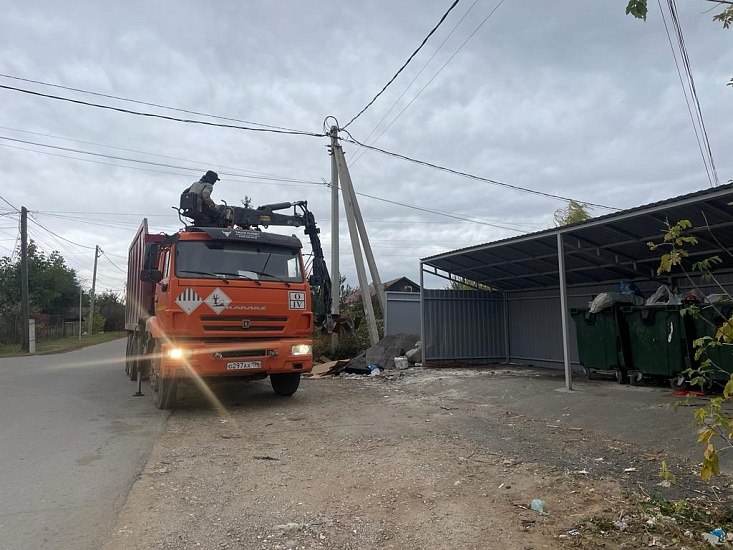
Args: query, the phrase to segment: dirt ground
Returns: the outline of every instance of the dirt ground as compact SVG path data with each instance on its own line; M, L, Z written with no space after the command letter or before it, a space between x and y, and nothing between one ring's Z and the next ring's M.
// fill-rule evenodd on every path
M108 550L135 549L446 549L639 548L653 546L669 548L702 548L699 531L660 528L669 518L655 499L718 499L720 509L730 491L728 478L717 478L715 486L703 486L695 477L696 464L685 458L612 437L565 421L520 413L490 397L520 382L522 388L540 378L553 387L563 386L556 374L528 370L521 373L494 369L446 370L410 369L376 377L359 376L304 380L293 398L277 398L266 381L218 388L214 395L221 406L193 391L185 393L181 406L169 418L167 431L155 446L104 548ZM663 457L678 479L672 487L660 486L659 467ZM529 508L533 499L543 500L545 516Z

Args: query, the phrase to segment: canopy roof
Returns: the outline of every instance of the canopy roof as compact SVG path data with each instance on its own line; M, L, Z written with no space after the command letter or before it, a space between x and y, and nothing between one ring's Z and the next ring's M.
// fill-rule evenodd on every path
M485 244L456 250L421 259L423 269L427 266L454 276L460 277L506 291L534 289L559 286L558 258L558 233L563 237L567 286L617 282L621 280L647 280L656 278L656 271L662 251L651 251L646 243L650 241L660 242L667 219L672 225L681 220L688 220L694 225L690 233L698 238L698 245L687 247L691 255L686 263L688 270L692 263L717 254L724 262L720 269L733 269L733 237L733 183L591 219L587 221Z

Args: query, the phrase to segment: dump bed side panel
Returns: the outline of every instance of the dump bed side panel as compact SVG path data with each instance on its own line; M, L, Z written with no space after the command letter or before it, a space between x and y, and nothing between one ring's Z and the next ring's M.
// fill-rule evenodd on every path
M154 303L155 284L141 281L139 275L143 265L144 251L146 243L160 242L164 239L164 235L152 235L148 233L147 218L143 220L129 248L128 255L127 289L126 294L125 326L126 330L134 330L141 318L145 318L153 313Z

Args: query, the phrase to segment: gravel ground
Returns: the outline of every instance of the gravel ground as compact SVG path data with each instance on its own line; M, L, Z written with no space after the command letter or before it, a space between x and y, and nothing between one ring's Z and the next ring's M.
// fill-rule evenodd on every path
M694 475L696 465L681 458L588 430L507 410L482 394L481 387L495 391L514 376L555 377L554 373L528 371L411 369L377 377L344 377L304 380L293 398L277 398L266 381L216 388L213 400L187 391L133 488L104 549L363 549L534 549L574 547L641 548L659 542L643 525L649 518L636 513L639 496L658 494L665 499L698 498L716 489L701 485ZM660 486L659 469L662 457L678 478L670 488ZM695 548L693 532L689 541L670 542L665 548ZM547 516L529 509L532 499L542 499ZM611 525L623 518L631 527L617 530ZM715 481L719 488L729 483L725 478Z

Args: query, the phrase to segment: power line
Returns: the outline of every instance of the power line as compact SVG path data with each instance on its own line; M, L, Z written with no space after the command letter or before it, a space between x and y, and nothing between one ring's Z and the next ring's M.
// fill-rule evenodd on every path
M84 249L94 250L96 248L85 245L80 244L65 238L52 231L36 220L32 218L29 219L34 223L55 237L61 240Z
M719 181L710 145L709 139L705 125L694 80L681 26L679 20L675 0L668 0L668 6L671 18L676 35L681 58L687 79L691 98L692 98L695 108L695 112L705 150L703 154L703 159L706 164L706 170L709 168L712 175L711 186L716 187L719 183Z
M118 266L108 257L104 251L100 249L102 254L112 266L116 268L119 271L127 275L127 271L122 269Z
M340 138L343 141L357 145L390 156L459 176L526 193L567 202L574 199L566 197L506 183L456 170L388 151L374 146L364 144L354 139L350 133L346 132L352 139ZM582 203L591 207L617 211L620 209L586 201L581 201Z
M0 196L0 200L1 200L6 203L6 204L12 208L18 213L20 212L20 210L12 204L5 199L4 197Z
M456 50L408 103L395 117L379 134L372 142L372 144L376 143L381 137L404 113L420 96L425 90L455 57L465 46L472 38L494 14L505 0L500 0L496 6L490 12ZM362 150L360 155L354 159L354 163L365 154L366 150Z
M153 107L202 116L220 120L225 120L258 126L290 132L300 133L299 131L289 128L265 124L244 120L205 113L153 103L106 94L41 81L37 80L19 77L0 73L0 77L66 90L101 97Z
M433 53L413 78L408 85L385 113L366 138L365 141L368 141L382 123L392 111L402 98L412 86L446 43L472 10L478 2L478 0L474 0L474 1L458 22L454 26ZM364 151L362 149L362 153L352 161L352 165L363 155ZM376 142L384 132L383 131L372 143Z
M15 91L35 96L58 100L86 106L98 108L139 116L193 124L258 132L295 135L302 135L316 137L326 137L325 134L296 130L282 130L271 128L254 128L250 126L245 126L216 123L205 121L172 117L165 115L137 111L79 100L37 92L20 88L4 85L0 85L0 89Z
M54 145L47 144L3 136L0 136L0 140L8 141L63 151L121 161L194 172L202 171L204 169L176 165L113 155ZM243 179L262 180L272 182L281 182L294 185L321 185L321 182L284 177L280 177L273 175L256 175L240 174L231 172L219 171L220 175L230 176ZM137 167L126 166L97 162L95 163L149 171L181 176L181 174L157 170L145 169ZM61 155L53 155L76 160L95 162L88 159L83 159ZM38 151L21 147L6 145L6 146L34 152L45 153L42 151Z
M397 77L407 66L440 26L454 8L458 4L459 0L454 0L451 5L438 22L423 40L416 50L411 54L407 60L398 70L394 75L367 105L348 122L342 129L345 129L367 110L382 94L392 83Z
M15 128L0 126L1 129L28 134L89 145L135 153L151 156L187 162L194 162L201 165L209 165L210 163L187 158L178 157L134 149L125 148L101 143L82 140L38 132L34 132ZM270 179L277 181L295 182L312 184L317 182L286 177L234 167L221 165L217 163L220 175L228 175L236 177L249 178ZM252 175L222 172L220 168L234 170L240 172L244 172Z

